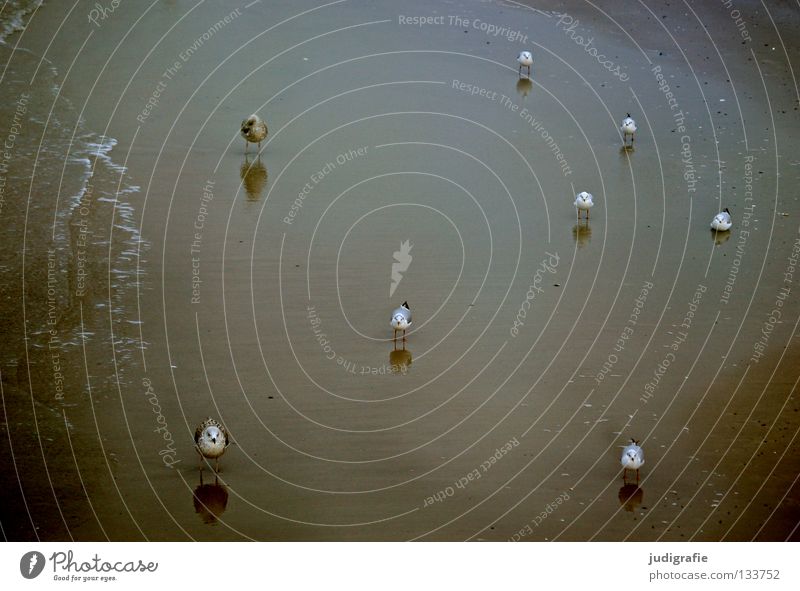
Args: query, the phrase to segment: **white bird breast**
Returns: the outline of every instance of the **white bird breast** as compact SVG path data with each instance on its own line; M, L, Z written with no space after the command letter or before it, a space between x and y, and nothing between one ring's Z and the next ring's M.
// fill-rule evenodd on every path
M644 463L643 453L640 447L636 446L628 446L623 451L621 459L621 464L628 469L639 469Z
M711 228L715 230L722 231L728 230L732 225L731 219L729 215L725 212L721 212L715 216L711 223Z
M576 196L575 204L577 208L584 209L590 209L593 205L593 198L591 194L583 192Z

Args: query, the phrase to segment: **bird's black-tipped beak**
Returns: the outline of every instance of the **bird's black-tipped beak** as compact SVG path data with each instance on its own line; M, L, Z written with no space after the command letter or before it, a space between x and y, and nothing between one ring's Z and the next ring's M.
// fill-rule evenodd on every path
M216 443L216 438L212 437L212 443Z

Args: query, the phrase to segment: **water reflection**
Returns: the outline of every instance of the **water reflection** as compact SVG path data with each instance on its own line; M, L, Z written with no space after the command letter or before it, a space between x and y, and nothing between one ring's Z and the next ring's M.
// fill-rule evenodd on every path
M720 232L711 230L711 235L713 239L716 246L720 246L730 239L731 233L730 231L724 231Z
M193 503L196 512L206 524L215 524L220 516L225 512L228 500L228 493L227 489L224 485L220 485L216 476L213 484L203 484L203 474L201 471L200 476L200 484L195 490L193 494Z
M638 484L630 483L626 483L620 488L618 496L621 505L626 511L633 512L640 507L643 501L643 489L639 488Z
M395 341L394 349L389 353L389 363L392 373L399 374L404 374L408 372L408 369L412 362L412 356L411 351L405 348L405 342L403 342L401 348L397 348L398 346Z
M268 177L268 171L262 162L261 163L260 153L252 163L247 155L241 165L240 170L240 174L241 180L249 201L255 201L259 199L267 183Z
M591 228L588 219L579 222L573 227L573 236L579 248L584 248L591 240Z
M527 78L520 78L516 85L516 90L523 98L527 96L531 91L533 87L533 84L531 80Z

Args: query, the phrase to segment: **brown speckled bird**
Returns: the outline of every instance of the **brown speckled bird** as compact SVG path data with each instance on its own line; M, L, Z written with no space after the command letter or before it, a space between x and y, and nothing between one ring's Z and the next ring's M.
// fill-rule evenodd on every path
M246 141L246 147L245 151L247 154L249 143L257 143L260 151L260 143L268 136L268 129L266 124L258 115L254 114L243 121L240 130L241 134Z
M224 453L230 442L226 429L221 423L209 417L196 428L195 437L196 448L201 457L201 471L203 458L216 459L216 464L215 471L219 472L219 459Z

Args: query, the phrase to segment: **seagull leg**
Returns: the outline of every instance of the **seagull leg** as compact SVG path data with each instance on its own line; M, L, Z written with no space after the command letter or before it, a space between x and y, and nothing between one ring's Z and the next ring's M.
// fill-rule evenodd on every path
M218 473L219 471L219 458L217 457L216 459L215 472Z
M528 74L528 79L530 79L531 73L531 66L527 66Z
M518 73L521 78L521 72L522 64L520 64L519 67Z

